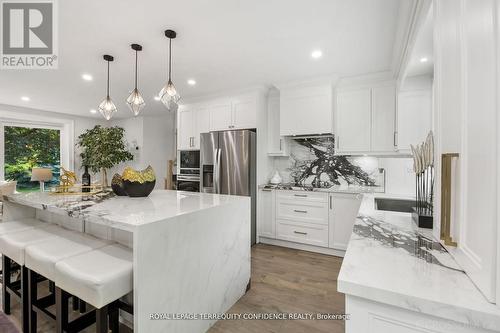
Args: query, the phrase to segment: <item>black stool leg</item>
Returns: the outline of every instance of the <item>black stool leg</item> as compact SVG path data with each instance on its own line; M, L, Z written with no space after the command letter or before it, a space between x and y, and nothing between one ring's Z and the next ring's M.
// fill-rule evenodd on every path
M55 293L55 283L53 281L49 281L49 292L53 294Z
M87 310L86 306L86 302L80 299L79 300L79 305L80 313L82 314L86 312Z
M70 297L68 293L56 286L55 292L56 296L56 333L63 333L66 328L68 324L68 307L69 309L68 302Z
M96 309L96 333L108 333L108 307L107 305L99 309Z
M2 291L2 309L5 314L9 315L10 313L10 295L7 290L7 286L10 285L11 279L11 262L9 258L4 255L2 257L3 276Z
M30 333L37 333L37 314L33 308L33 304L37 302L38 299L37 294L37 280L38 274L30 269L28 275L28 301L29 317Z
M22 311L21 315L22 319L22 331L26 333L29 332L29 307L28 274L28 270L25 266L21 266L21 305Z
M118 303L114 302L116 303L109 309L109 329L110 329L112 333L119 333L119 307Z
M72 309L73 311L77 311L79 308L79 298L75 296L72 296Z

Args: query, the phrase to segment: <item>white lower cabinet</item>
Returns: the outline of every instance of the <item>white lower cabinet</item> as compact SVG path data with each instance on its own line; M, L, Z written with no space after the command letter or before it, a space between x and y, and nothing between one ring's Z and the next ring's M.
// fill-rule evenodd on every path
M258 235L264 237L276 239L275 207L275 199L276 191L271 189L260 189L259 192L259 203L258 226Z
M341 250L346 250L358 212L360 207L362 196L361 194L330 193L329 196L329 236L328 236L330 248Z
M318 252L340 255L346 250L359 209L361 202L362 194L356 194L313 192L289 191L262 189L259 192L259 223L258 231L259 237L315 246L325 248L323 252L318 248ZM308 249L314 251L314 248Z
M345 333L358 333L362 332L369 333L490 333L494 331L476 328L465 324L444 319L414 311L412 311L389 305L350 295L346 295L346 304L345 313L350 315L350 319L345 321Z

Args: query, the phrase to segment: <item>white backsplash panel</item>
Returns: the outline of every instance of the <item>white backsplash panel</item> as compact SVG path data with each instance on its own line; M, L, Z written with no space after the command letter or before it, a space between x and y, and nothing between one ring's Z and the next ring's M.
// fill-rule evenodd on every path
M382 169L379 169L378 160L376 157L360 156L338 156L334 155L335 149L334 137L313 137L311 138L304 138L290 139L290 157L279 157L275 159L275 168L280 174L283 179L283 183L289 183L303 185L309 185L326 182L331 186L335 185L340 186L363 186L384 187L384 174Z

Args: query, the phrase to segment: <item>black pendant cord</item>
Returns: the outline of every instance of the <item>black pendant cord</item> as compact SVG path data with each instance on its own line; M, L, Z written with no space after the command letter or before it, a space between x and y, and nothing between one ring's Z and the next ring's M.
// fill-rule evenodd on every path
M107 61L107 73L108 71L107 76L107 97L109 98L110 94L109 96L109 91L110 75L110 63L111 62Z
M169 38L169 80L167 81L171 82L171 66L172 68L171 63L171 44L172 40L173 39Z
M136 49L135 54L135 88L137 91L138 79L138 52Z

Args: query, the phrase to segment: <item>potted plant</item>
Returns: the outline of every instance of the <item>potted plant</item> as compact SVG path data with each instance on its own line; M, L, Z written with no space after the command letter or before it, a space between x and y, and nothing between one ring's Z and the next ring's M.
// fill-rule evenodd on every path
M109 127L103 127L98 125L81 134L78 138L77 146L83 149L80 155L82 162L82 166L87 166L93 173L102 172L102 186L108 187L107 178L107 169L111 168L116 165L122 162L128 161L133 159L133 155L128 151L124 135L125 130L119 126Z

